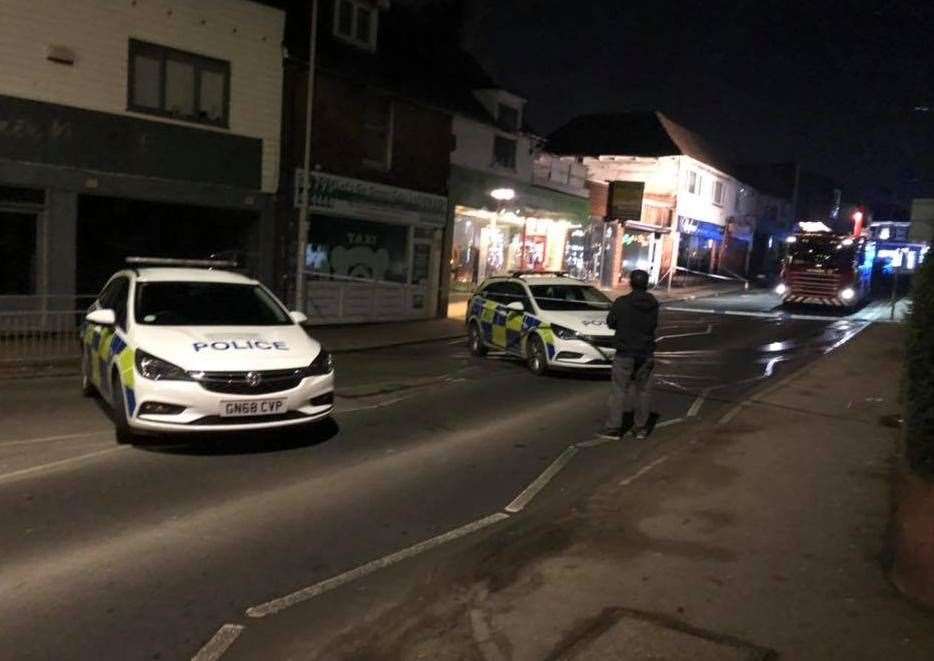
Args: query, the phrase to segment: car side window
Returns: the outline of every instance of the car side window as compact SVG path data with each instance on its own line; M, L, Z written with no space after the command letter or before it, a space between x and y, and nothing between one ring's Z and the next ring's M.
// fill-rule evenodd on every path
M115 295L119 288L121 277L108 282L97 298L97 302L101 309L113 309L115 299Z
M517 301L521 302L526 312L531 312L532 309L529 298L524 287L521 284L513 282L504 283L503 299L502 303L507 305L512 302Z
M116 325L126 331L127 313L127 308L129 288L129 280L125 276L113 281L116 286L113 295L112 308L115 314Z
M496 282L488 285L480 294L483 298L496 302L500 304L505 304L503 286L509 283Z

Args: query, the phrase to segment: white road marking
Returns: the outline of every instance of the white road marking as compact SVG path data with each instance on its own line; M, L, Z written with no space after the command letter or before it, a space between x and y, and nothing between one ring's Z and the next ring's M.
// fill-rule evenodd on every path
M21 477L58 468L64 466L80 462L95 457L127 449L127 446L117 446L80 455L61 460L10 472L11 473L0 474L0 482L9 481Z
M88 432L41 437L29 439L19 440L0 441L0 448L4 447L24 445L69 440L86 437L113 433L113 429L108 429Z
M708 323L706 330L697 332L690 332L667 335L659 336L661 337L656 338L656 342L660 342L664 340L683 337L708 335L712 333L713 325Z
M509 518L508 514L499 512L419 543L392 554L375 560L316 584L302 589L280 598L247 609L246 614L253 618L265 617L311 599L324 593L412 557L454 540L465 536Z
M245 627L241 625L224 624L217 632L192 658L192 661L217 661L235 641L243 631Z
M710 392L713 388L704 388L692 404L685 417L696 417Z
M619 486L627 486L662 463L668 460L669 456L664 454L663 456L648 464L640 469L635 473L619 482Z
M508 505L503 509L510 513L516 513L522 510L570 461L579 450L575 445L570 445L557 457L553 463L549 466Z

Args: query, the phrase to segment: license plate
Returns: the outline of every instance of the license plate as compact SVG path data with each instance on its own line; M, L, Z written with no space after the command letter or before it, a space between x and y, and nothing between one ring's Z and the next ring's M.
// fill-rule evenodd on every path
M269 400L255 400L233 401L222 402L221 411L221 417L227 417L260 416L281 414L286 411L286 399L271 399Z

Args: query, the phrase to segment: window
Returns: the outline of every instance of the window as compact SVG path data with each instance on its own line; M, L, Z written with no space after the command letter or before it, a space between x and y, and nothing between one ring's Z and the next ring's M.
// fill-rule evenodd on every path
M117 326L124 329L126 328L127 313L127 300L129 288L129 280L125 277L119 277L110 281L98 297L98 303L101 309L109 309L114 311Z
M522 303L526 311L532 311L530 301L523 286L514 282L495 282L487 286L483 291L482 296L499 304L505 306L512 302L518 301Z
M519 114L516 108L503 104L498 104L498 111L497 124L502 129L514 133L518 132L519 128Z
M290 325L291 321L286 311L260 286L247 284L206 282L165 281L138 284L136 289L135 318L137 323L151 325L188 326L269 326ZM124 303L124 317L126 312Z
M494 139L494 146L493 161L494 165L513 170L516 168L516 149L517 145L516 141L502 136L496 135Z
M371 4L363 0L336 0L335 5L333 33L336 37L368 50L374 50L376 46L377 12Z
M694 171L688 171L688 180L687 184L688 188L688 192L694 194L699 194L700 188L700 178L698 174Z
M590 286L568 285L532 285L530 288L537 304L543 310L578 311L607 310L612 303L608 297L599 290Z
M722 206L724 202L724 184L720 180L714 182L713 191L713 203L719 206Z
M364 154L363 158L364 164L384 170L389 170L391 166L392 140L392 125L393 119L392 102L387 98L374 97L368 101L363 110L363 128L362 135Z
M228 62L172 49L154 44L133 40L129 41L129 53L128 110L189 121L226 127L229 121L230 67Z
M35 214L0 211L0 295L27 295L36 293L37 227Z

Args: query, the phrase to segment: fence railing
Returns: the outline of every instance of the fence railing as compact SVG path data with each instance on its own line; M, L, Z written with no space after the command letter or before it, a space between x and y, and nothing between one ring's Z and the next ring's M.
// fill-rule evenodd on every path
M88 307L95 297L91 296L0 296L0 365L51 362L74 359L80 355L79 328Z
M425 285L401 283L348 276L330 275L306 270L306 310L310 325L347 323L371 321L395 321L421 319L433 316L437 299L433 292Z

